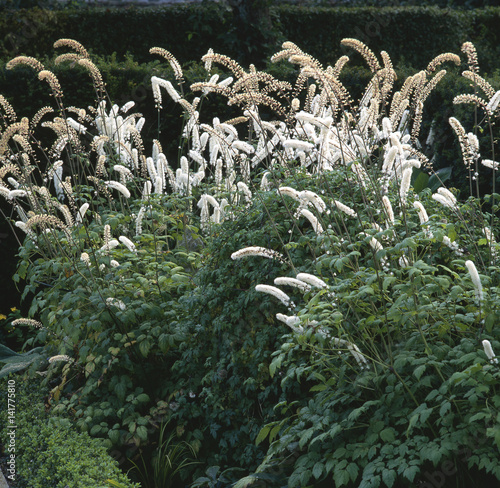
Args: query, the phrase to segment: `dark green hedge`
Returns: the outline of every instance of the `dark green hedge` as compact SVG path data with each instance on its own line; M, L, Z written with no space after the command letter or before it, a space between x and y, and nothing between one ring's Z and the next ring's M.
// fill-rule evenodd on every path
M50 11L37 9L14 11L3 14L0 19L0 39L4 40L0 48L0 59L7 59L19 54L38 56L53 52L52 45L54 41L60 38L76 39L95 54L109 55L115 52L120 56L130 51L138 62L146 62L152 59L148 49L156 45L171 50L181 62L200 59L210 46L217 50L229 51L228 54L235 54L230 48L231 42L226 36L231 20L228 11L218 5L210 3L202 7L186 6L147 8L130 7L114 8L94 8L74 10Z
M468 40L475 44L484 67L490 69L494 67L500 53L499 31L500 19L500 8L490 8L471 10L442 9L435 7L375 8L323 8L287 7L278 10L283 32L286 38L297 44L303 49L324 62L334 62L341 55L350 53L340 48L340 41L347 37L358 39L367 44L376 54L383 50L387 51L396 65L407 65L423 69L432 57L443 52L459 52L461 44Z
M105 480L109 479L121 483L124 488L137 488L118 467L116 462L107 452L101 440L89 437L87 433L76 432L67 419L59 418L50 418L46 412L45 402L49 393L47 388L42 386L39 379L28 380L11 374L9 380L15 380L15 420L17 426L15 440L15 483L16 488L106 488L110 486ZM8 382L6 377L0 380L0 399L2 406L0 413L1 424L0 435L1 452L10 456L7 446L12 449L9 443L7 411L3 406L7 406Z
M345 53L340 46L340 40L346 37L354 37L364 42L375 52L387 50L396 64L403 64L423 68L431 57L445 51L458 52L462 43L467 40L475 43L484 68L492 69L500 51L499 33L500 7L467 10L432 7L335 7L313 7L286 5L274 6L270 12L274 30L270 36L263 26L252 26L251 30L242 28L242 20L227 6L213 1L195 5L152 7L91 8L72 10L51 11L38 9L5 11L0 18L0 58L5 60L22 53L33 56L45 55L52 52L52 44L56 39L66 37L78 40L95 54L108 55L114 52L121 56L129 51L137 62L150 62L149 47L160 46L169 50L182 62L199 60L209 47L244 62L264 62L272 52L276 51L283 40L291 40L323 62L332 62ZM254 33L249 43L249 31ZM260 46L255 45L261 37Z

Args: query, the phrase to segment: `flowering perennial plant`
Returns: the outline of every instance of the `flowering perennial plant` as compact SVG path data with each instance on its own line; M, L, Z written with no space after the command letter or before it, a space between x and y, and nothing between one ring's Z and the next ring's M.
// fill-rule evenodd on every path
M208 410L217 381L227 380L235 388L241 363L250 364L259 352L241 348L241 362L233 350L259 330L273 325L282 342L271 358L265 357L259 366L264 400L281 404L282 417L264 426L256 441L270 441L257 472L234 485L241 488L294 454L284 473L290 488L333 479L336 486L414 486L423 468L443 462L456 446L484 419L485 434L500 446L499 404L494 385L500 374L493 347L498 347L498 252L495 195L489 215L473 198L465 204L449 189L415 191L411 182L416 170L434 171L419 141L425 101L447 72L440 65L461 60L450 52L434 58L425 69L399 82L387 52L377 57L363 42L345 38L343 45L360 53L373 75L359 101L355 102L340 77L348 56L327 67L289 41L271 58L274 63L287 61L297 70L294 84L252 67L247 70L228 57L209 50L204 57L207 79L191 85L192 96L184 93L182 68L171 52L157 46L149 51L166 59L176 79L151 78L155 103L160 112L165 92L184 113L184 152L175 163L169 162L157 138L147 153L141 134L146 123L130 102L120 107L107 101L103 80L84 47L65 38L54 45L72 49L56 59L57 64L70 61L88 71L98 98L95 108L64 107L60 82L38 60L19 56L7 66L28 65L53 93L56 108L44 108L30 120L21 118L3 100L0 124L0 194L16 211L15 226L25 233L19 277L27 278L26 292L36 293L30 313L41 320L21 319L41 329L30 342L46 342L50 376L58 377L58 362L66 361L57 394L63 409L74 413L77 425L117 446L136 447L147 445L156 412L176 418L184 429L188 412L198 419ZM188 304L201 303L218 285L228 293L234 274L207 284L211 260L222 263L222 250L211 247L250 215L261 229L249 228L226 256L235 274L248 273L230 292L231 298L257 310L260 322L243 339L213 325L226 308L216 297L194 310ZM484 112L488 125L498 114L499 93L477 74L473 45L463 45L470 69L464 72L485 94L456 97L455 104L472 103ZM474 175L480 160L479 141L453 116L449 122L458 138L466 169ZM215 115L206 123L199 112L204 97L221 96L242 115L228 120ZM500 460L481 448L468 464L500 480ZM220 368L205 375L193 369L211 368L221 340L230 342L231 359L219 358ZM55 139L47 151L39 150L36 134L40 127L50 129ZM189 432L196 451L209 437L199 427ZM205 335L217 338L212 353L199 349ZM228 435L220 447L228 452L238 443ZM496 172L495 154L481 163ZM54 284L49 293L39 286L48 281ZM223 247L231 247L237 235L230 235ZM307 395L289 386L305 384ZM254 270L261 257L268 267ZM196 367L188 363L198 350ZM218 423L209 438L217 439ZM214 65L230 73L214 73ZM68 371L78 371L70 382ZM251 380L244 385L252 393Z

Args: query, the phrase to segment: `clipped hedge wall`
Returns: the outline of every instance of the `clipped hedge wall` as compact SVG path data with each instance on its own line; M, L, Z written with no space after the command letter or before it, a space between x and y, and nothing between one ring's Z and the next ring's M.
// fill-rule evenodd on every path
M119 469L115 460L109 456L101 440L89 438L88 434L75 431L68 420L57 418L49 419L45 411L44 398L48 393L36 380L27 381L11 375L10 379L16 380L16 457L16 467L15 484L16 488L109 488L108 479L121 483L124 488L138 488ZM0 412L1 425L0 440L2 444L7 445L7 409L2 408ZM7 406L7 378L0 380L0 403Z
M332 62L345 53L340 46L340 40L346 37L354 37L364 42L375 52L388 51L396 64L423 67L432 56L446 51L457 52L464 41L472 41L485 64L482 69L491 70L500 52L499 31L500 7L467 10L433 7L314 7L281 4L270 9L274 31L270 37L265 26L252 26L257 33L252 39L253 45L259 37L264 39L260 46L248 46L248 29L241 29L242 20L226 5L213 2L180 6L102 8L98 7L75 10L50 11L38 9L5 11L0 18L0 58L5 60L19 54L38 56L52 52L52 44L56 39L64 37L76 39L95 54L108 55L114 52L121 56L129 51L137 62L150 62L149 47L158 46L171 50L181 62L199 60L210 46L216 51L230 56L245 64L249 62L265 63L269 55L277 50L282 40L290 40L306 51L325 62Z
M307 52L314 55L323 62L333 62L343 54L350 55L353 51L342 49L340 42L343 38L355 38L363 42L374 52L387 51L396 65L401 63L417 67L424 67L434 56L446 51L457 52L463 42L470 39L472 25L470 12L429 7L381 8L372 7L364 8L311 8L296 6L278 10L284 35Z
M13 11L4 13L0 19L0 59L7 59L19 54L23 54L35 57L53 52L52 43L59 38L71 38L79 41L94 54L109 55L116 52L120 57L129 51L139 63L151 61L149 49L155 45L175 51L179 61L183 62L198 59L205 53L209 45L230 55L235 55L235 50L231 48L231 41L225 37L231 22L230 12L217 4L210 2L201 6L188 5L184 6L144 8L137 7L105 8L100 7L75 10L50 11L37 9Z

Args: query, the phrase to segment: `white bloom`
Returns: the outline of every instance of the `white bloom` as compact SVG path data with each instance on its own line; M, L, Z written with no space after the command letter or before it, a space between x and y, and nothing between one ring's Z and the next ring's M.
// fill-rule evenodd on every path
M489 101L486 108L492 113L496 110L499 104L500 100L500 90L496 92Z
M452 209L456 208L455 204L449 199L445 196L441 194L437 193L432 195L432 198L443 205Z
M16 190L20 185L19 184L19 182L12 177L8 177L7 180ZM62 172L62 167L61 169L61 174Z
M146 211L146 207L144 206L143 205L140 209L138 214L136 218L136 235L138 235L142 234L142 221L144 217Z
M476 158L479 157L479 143L478 139L476 135L470 132L466 134L470 147L470 148L473 154L474 159L478 159Z
M260 284L255 287L256 291L264 293L269 294L277 298L286 306L294 306L293 302L290 302L290 297L285 293L279 289L273 286Z
M385 194L382 198L382 200L385 210L387 217L387 219L390 224L394 224L394 214L391 203L389 199Z
M300 202L300 192L290 187L282 187L278 188L278 193L280 193L280 195L286 195Z
M283 141L283 146L287 149L296 149L304 151L309 151L313 149L315 145L311 143L306 141L291 139Z
M490 341L486 340L483 340L482 343L484 351L491 363L496 364L498 363L498 360L495 355L492 348Z
M265 172L261 180L260 189L263 191L268 191L272 188L268 179L270 174L269 172Z
M122 184L116 181L108 181L104 183L109 187L118 191L126 198L130 198L131 195L129 190Z
M318 234L319 234L323 233L323 229L319 221L309 210L305 209L300 209L300 214L307 218L313 227L314 231Z
M76 121L70 117L67 117L66 120L69 126L79 133L81 134L85 134L86 132L86 127Z
M403 172L400 185L400 196L401 202L402 204L406 204L407 199L407 195L410 187L412 172L413 167L408 167L403 170Z
M311 286L305 282L301 280L289 277L279 277L275 278L274 283L276 285L292 286L297 288L301 291L306 293L310 291L311 290Z
M357 213L351 208L344 204L336 200L334 200L334 203L337 208L349 216L353 217L357 217Z
M476 296L479 302L483 299L482 285L480 279L480 278L475 265L471 260L466 260L465 265L467 268L473 284L475 288Z
M424 207L421 202L417 201L414 201L413 205L415 209L417 209L421 225L422 224L427 223L429 219L426 211Z
M109 306L114 306L118 308L123 311L124 310L126 309L126 306L123 301L120 300L115 298L110 297L106 299L106 305Z
M326 205L320 196L313 192L308 190L302 190L298 195L301 200L313 205L319 213L321 213L326 210Z
M70 363L74 363L74 359L66 355L57 355L49 358L48 361L51 364L55 362L59 362L62 361Z
M4 198L8 199L9 194L11 190L10 191L7 187L0 185L0 193Z
M411 263L410 263L409 259L405 256L401 256L398 261L400 266L403 268L408 267L409 267Z
M252 193L248 187L245 183L240 181L240 182L237 183L237 187L239 191L240 191L244 194L246 202L249 203L251 202L252 198Z
M482 159L481 162L485 167L492 169L497 170L500 163L497 162L489 159Z
M150 196L152 188L152 184L151 181L146 181L144 184L142 195L142 199L145 200Z
M233 77L229 77L222 80L218 83L218 86L222 87L226 87L230 85L233 81Z
M362 369L369 367L368 363L364 356L356 345L350 342L343 339L335 338L333 340L335 345L338 347L343 347L347 348L358 364Z
M443 235L443 243L448 247L454 251L459 256L464 254L463 250L459 247L458 243L455 241L452 242L449 237L445 235L444 237Z
M212 57L214 53L213 49L211 48L209 48L206 55L204 57L204 66L206 71L209 72L211 71L212 63Z
M90 258L88 254L89 253L83 252L80 257L80 260L86 264L88 266L90 266L91 265L90 260Z
M383 247L381 243L375 238L365 233L361 233L361 234L371 238L369 243L373 250L376 252L383 250Z
M29 232L29 231L28 227L27 227L25 222L21 221L16 221L15 224L15 226L19 228L23 231L28 234Z
M202 166L206 166L207 162L206 161L200 153L200 152L193 150L189 150L189 152L188 153L191 159L196 162L200 165Z
M174 102L178 103L181 99L180 95L169 81L153 76L151 79L153 93L157 106L161 107L162 99L160 88L161 87L165 88L167 92Z
M243 152L247 154L250 154L255 152L254 148L249 144L243 141L237 140L235 140L231 145L233 148Z
M294 331L295 333L302 334L304 331L303 327L300 324L300 318L297 316L289 316L282 314L279 313L275 315L277 319L284 323Z
M135 102L131 101L129 101L122 106L120 110L124 113L128 112L129 110L135 106Z
M8 198L8 200L12 200L16 198L22 198L27 196L27 192L24 190L18 189L13 190L9 191Z
M386 152L383 163L382 170L383 173L387 173L391 172L394 164L395 158L398 152L398 148L395 146L391 146L391 148Z
M89 204L87 203L83 203L85 204L82 204L77 213L77 215L75 221L75 225L81 224L84 216L89 207Z
M443 187L439 187L437 191L438 193L446 198L454 205L456 205L457 200L456 199L452 192L447 189Z
M115 260L111 260L110 262L110 266L112 267L116 267L120 266L119 262Z
M125 181L129 181L133 179L133 175L131 171L126 167L122 165L117 164L113 166L113 169L119 173L120 173L120 175Z
M393 131L391 120L387 117L384 117L382 120L382 129L383 137L385 138L389 138L390 135Z
M113 249L119 245L119 241L115 239L111 239L113 240L109 240L109 242L105 243L99 250L99 252L107 252L112 249Z
M282 262L284 262L284 256L276 251L262 247L255 246L251 247L244 248L236 252L232 253L231 259L235 260L240 259L244 257L251 256L258 256L267 258L272 259L277 259Z
M119 241L125 245L130 251L136 253L136 248L133 242L125 236L120 236L119 239Z
M317 277L311 274L307 273L300 273L296 275L297 279L318 288L326 288L329 286L324 281Z

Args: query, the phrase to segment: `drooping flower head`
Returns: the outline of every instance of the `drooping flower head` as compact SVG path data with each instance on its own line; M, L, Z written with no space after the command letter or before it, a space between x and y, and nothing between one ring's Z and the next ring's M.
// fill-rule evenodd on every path
M486 340L483 340L482 343L484 351L491 363L497 364L498 360L495 355L492 348L490 341Z
M467 268L473 284L475 289L476 295L478 302L481 302L483 298L482 286L478 272L475 265L471 260L468 260L464 263Z

